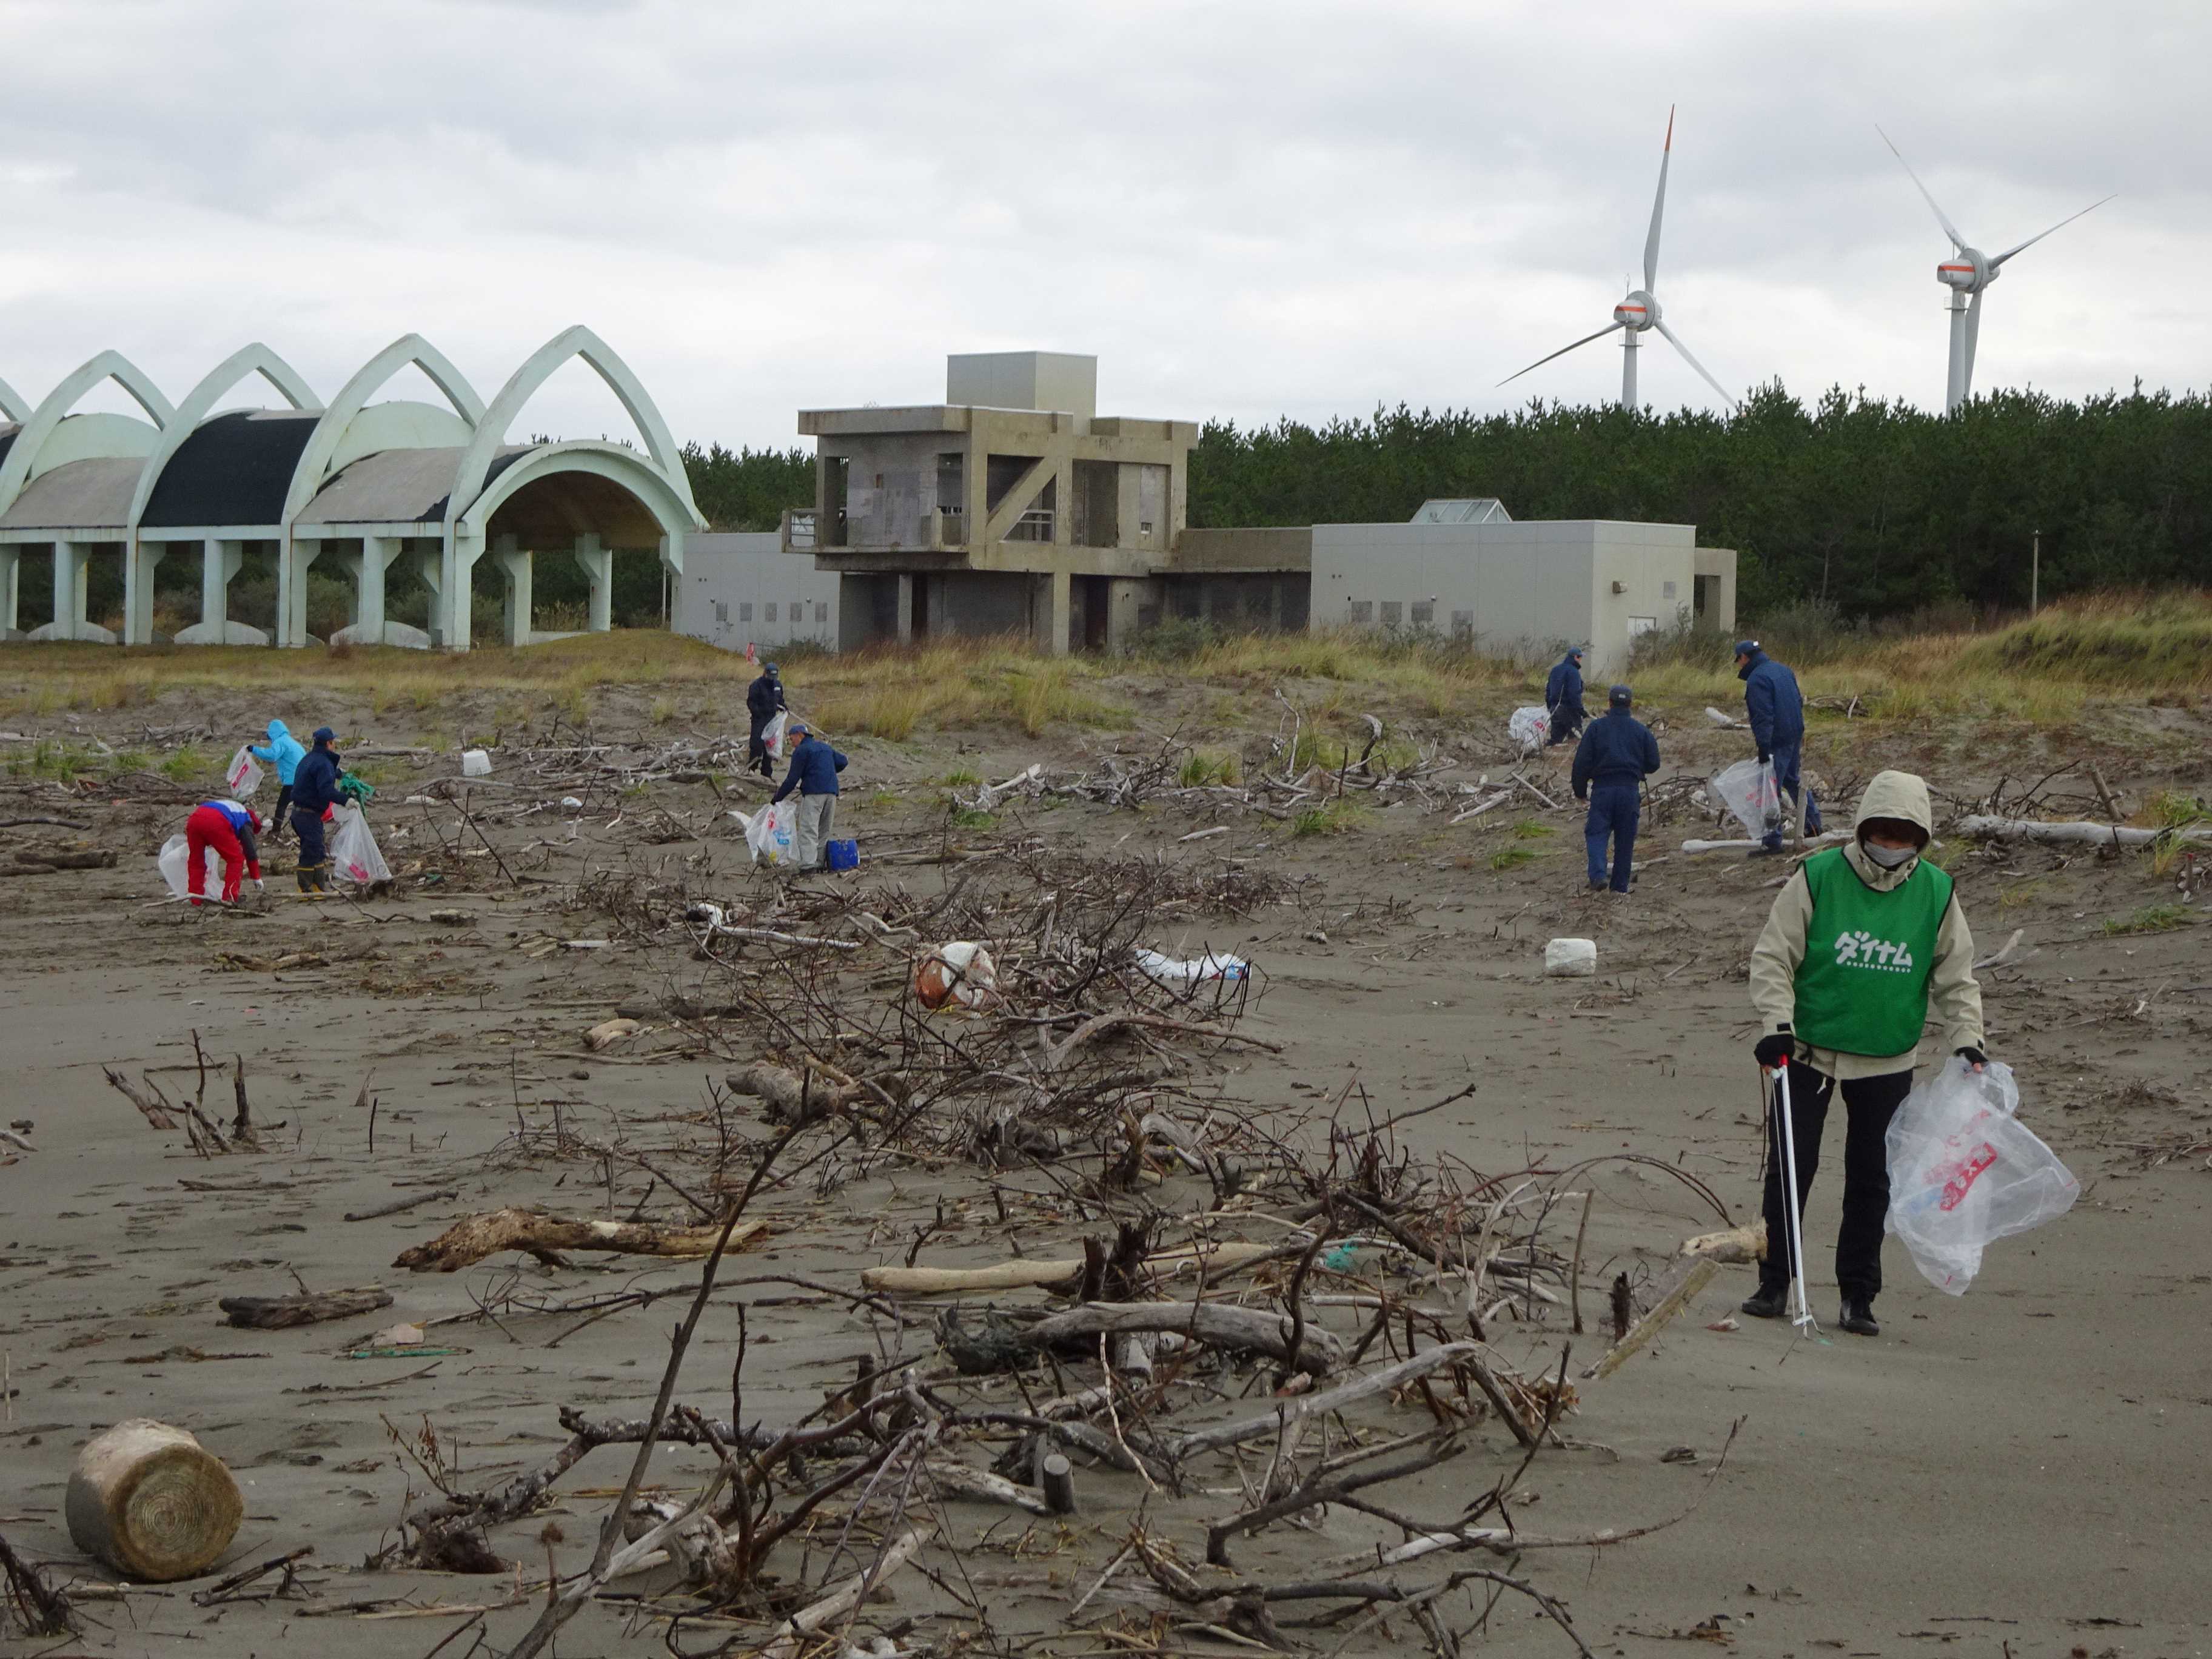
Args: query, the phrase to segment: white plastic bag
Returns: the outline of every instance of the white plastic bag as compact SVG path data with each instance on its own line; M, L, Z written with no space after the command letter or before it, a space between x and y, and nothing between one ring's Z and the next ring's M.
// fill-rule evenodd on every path
M754 863L765 859L771 866L787 860L792 854L797 817L797 798L787 797L783 801L773 803L749 818L742 813L732 813L743 824Z
M1954 1054L1932 1079L1915 1088L1899 1108L1887 1133L1887 1152L1893 1196L1885 1228L1902 1238L1919 1270L1939 1291L1962 1296L1978 1271L1984 1249L1991 1241L2033 1228L2065 1212L2079 1196L2079 1182L2044 1143L2015 1119L2019 1092L2011 1068L1994 1060L1979 1074Z
M971 941L956 941L936 946L917 959L913 983L916 996L925 1007L933 1012L948 1008L972 1011L984 1008L997 999L994 961L984 945Z
M782 758L788 718L787 711L779 710L763 729L763 740L766 754L772 758Z
M392 875L357 804L343 803L335 807L328 845L334 875L364 887L391 880Z
M159 854L158 868L173 896L180 899L189 897L189 845L186 835L179 832L167 839ZM223 887L222 861L216 848L211 845L204 848L205 867L204 894L220 897Z
M1541 705L1523 707L1514 710L1509 720L1509 738L1524 754L1533 753L1543 747L1549 738L1549 710Z
M231 797L241 800L251 796L258 788L264 775L264 770L251 754L249 746L241 745L232 757L225 774L227 785Z
M1241 981L1249 977L1249 964L1237 957L1208 951L1199 959L1176 960L1152 951L1140 949L1134 953L1135 966L1157 982L1171 987L1193 985L1212 980Z
M1776 781L1771 763L1747 758L1731 765L1711 780L1711 786L1752 838L1761 838L1784 826L1782 796Z

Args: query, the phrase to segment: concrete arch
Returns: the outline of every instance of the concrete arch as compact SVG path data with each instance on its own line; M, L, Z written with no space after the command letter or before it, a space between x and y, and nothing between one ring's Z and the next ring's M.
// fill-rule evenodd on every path
M112 378L141 407L166 441L176 412L154 383L134 364L115 351L102 351L65 377L25 419L0 468L0 514L12 504L27 480L33 462L47 438L79 401L101 382Z
M501 504L530 484L560 472L583 472L602 477L623 487L648 509L667 538L669 561L680 570L683 538L700 526L687 493L679 493L664 471L632 452L599 441L576 441L546 446L531 452L501 471L455 523L460 533L481 538Z
M391 378L410 364L422 369L473 433L484 419L485 405L465 375L423 337L411 333L397 339L370 359L331 400L301 455L288 491L282 517L288 526L316 492L351 422L367 405L370 397Z
M14 422L21 423L29 420L31 409L4 380L0 380L0 416Z
M476 503L507 432L528 400L549 377L571 358L580 357L594 369L622 403L647 442L648 453L668 487L682 502L688 526L698 528L700 521L678 448L656 405L629 366L591 330L578 325L562 332L532 355L505 383L478 423L474 439L460 460L446 520L450 526L465 516L481 523Z
M136 544L142 520L164 466L213 410L216 401L240 381L257 373L296 410L308 411L320 409L313 391L297 372L265 344L256 342L234 353L200 380L162 429L161 436L141 471L126 520L130 539Z

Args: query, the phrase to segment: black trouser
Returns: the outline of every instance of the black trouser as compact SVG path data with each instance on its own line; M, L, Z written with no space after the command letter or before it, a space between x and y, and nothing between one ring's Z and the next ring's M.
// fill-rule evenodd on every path
M1844 1297L1871 1302L1881 1288L1881 1255L1890 1195L1885 1137L1892 1118L1912 1085L1913 1073L1909 1070L1848 1080L1840 1085L1846 1112L1843 1213L1835 1255L1836 1279ZM1800 1218L1817 1171L1822 1133L1837 1080L1794 1060L1789 1069ZM1767 1115L1769 1143L1763 1207L1768 1246L1759 1273L1762 1290L1778 1291L1792 1276L1782 1205L1784 1159L1778 1112L1771 1107Z
M757 733L749 739L749 755L747 770L756 772L764 777L773 777L772 763L763 737Z
M296 865L302 870L319 868L327 859L323 819L319 811L301 807L293 810L291 824L300 842Z
M1548 746L1556 746L1577 735L1585 722L1586 715L1582 708L1563 704L1551 712L1549 720L1550 728Z
M272 838L280 838L290 808L293 794L293 785L288 783L281 785L274 810L269 820Z

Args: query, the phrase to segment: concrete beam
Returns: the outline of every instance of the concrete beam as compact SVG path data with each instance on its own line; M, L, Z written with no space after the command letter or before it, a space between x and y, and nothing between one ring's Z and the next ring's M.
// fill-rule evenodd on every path
M293 540L288 538L278 542L278 608L276 643L283 647L302 647L311 642L307 623L308 571L325 549L321 540Z
M504 581L503 639L511 648L532 643L532 616L533 599L533 558L531 550L520 549L514 535L502 535L496 539L492 552Z
M202 568L200 622L179 632L174 642L184 645L268 645L270 635L263 629L228 619L228 585L243 568L244 545L240 540L210 538L202 542Z
M1011 528L1056 475L1056 463L1050 456L1035 460L1002 498L999 507L990 512L982 537L970 538L971 550L979 545L988 545L1006 539ZM1059 520L1055 516L1055 536Z
M1064 569L1037 576L1032 595L1036 648L1048 654L1058 656L1069 653L1072 608L1072 577Z
M112 644L116 637L110 630L90 624L87 614L88 591L88 563L94 544L58 541L53 544L53 621L31 632L29 638L33 641L85 641Z
M168 550L167 542L134 540L125 544L125 645L152 644L155 570Z
M593 632L610 631L611 624L611 569L612 550L604 547L597 533L579 534L572 550L572 557L588 579L588 630Z
M20 635L20 568L21 548L15 544L0 544L0 639L14 640Z

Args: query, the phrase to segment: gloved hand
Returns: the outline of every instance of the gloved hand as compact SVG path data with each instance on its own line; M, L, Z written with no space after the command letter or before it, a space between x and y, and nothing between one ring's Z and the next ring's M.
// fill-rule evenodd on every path
M264 881L260 878L253 878L253 885L258 894L265 891Z
M1787 1026L1783 1030L1761 1037L1754 1046L1754 1054L1759 1065L1764 1069L1772 1071L1794 1054L1795 1040Z
M1764 766L1770 763L1771 757L1770 753L1762 748L1757 754L1757 763Z
M1966 1060L1972 1069L1979 1072L1988 1062L1988 1056L1982 1048L1970 1045L1960 1048L1954 1051L1956 1055Z

